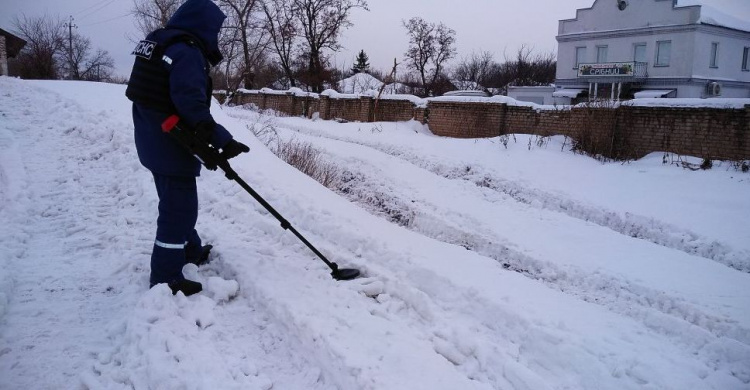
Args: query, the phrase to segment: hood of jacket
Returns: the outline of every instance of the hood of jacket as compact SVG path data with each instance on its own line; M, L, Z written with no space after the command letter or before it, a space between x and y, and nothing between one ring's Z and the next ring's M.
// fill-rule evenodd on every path
M209 62L214 66L220 62L223 57L219 49L218 42L218 35L226 16L214 2L210 0L189 0L182 4L167 23L167 28L178 29L186 31L201 40L207 52Z

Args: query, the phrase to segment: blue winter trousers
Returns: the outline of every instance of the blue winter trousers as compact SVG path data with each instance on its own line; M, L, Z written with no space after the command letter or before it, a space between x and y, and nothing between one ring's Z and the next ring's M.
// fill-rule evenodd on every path
M196 182L196 177L189 177L167 176L154 173L154 180L159 200L156 238L152 253L150 282L151 286L161 283L168 283L184 279L182 269L189 259L194 259L198 257L201 251L201 240L195 228L198 212L198 202Z

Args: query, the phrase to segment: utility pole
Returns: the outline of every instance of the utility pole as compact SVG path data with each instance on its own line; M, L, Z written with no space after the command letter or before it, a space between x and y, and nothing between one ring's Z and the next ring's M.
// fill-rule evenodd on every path
M68 78L71 79L73 78L74 67L73 58L73 45L72 28L78 28L78 26L73 24L73 20L72 14L69 18L69 22L63 25L68 28L69 32L69 73Z

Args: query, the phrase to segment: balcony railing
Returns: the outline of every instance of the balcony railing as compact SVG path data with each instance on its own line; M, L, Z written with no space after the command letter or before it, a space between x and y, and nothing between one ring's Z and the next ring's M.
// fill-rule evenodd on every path
M640 79L647 78L648 63L644 62L620 62L598 63L580 63L578 69L578 78L592 78Z

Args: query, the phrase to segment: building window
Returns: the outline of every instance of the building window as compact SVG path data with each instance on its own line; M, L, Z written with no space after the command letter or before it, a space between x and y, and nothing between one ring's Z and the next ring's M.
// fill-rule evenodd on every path
M711 44L710 63L710 67L713 68L718 68L718 58L719 43L717 42L712 42Z
M634 55L633 57L635 62L647 62L647 44L645 43L638 43L634 45Z
M671 54L671 41L657 41L656 46L656 57L654 66L659 66L664 67L669 66L670 62Z
M603 63L607 62L607 55L608 47L606 46L597 46L597 58L596 62L599 63Z
M749 57L750 55L750 47L744 47L742 61L742 70L745 71L750 71Z
M576 58L575 69L578 69L580 64L586 62L586 47L576 47Z

